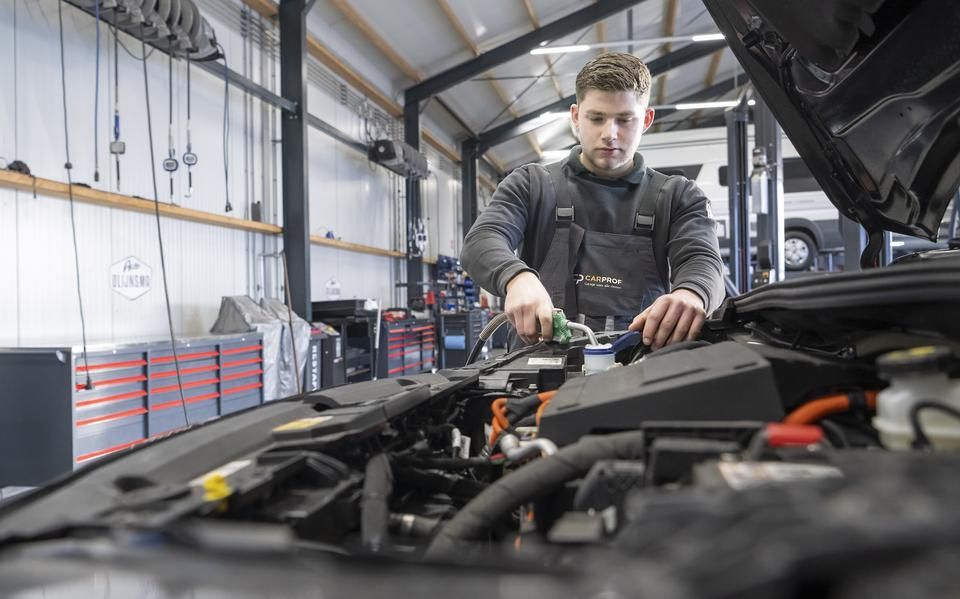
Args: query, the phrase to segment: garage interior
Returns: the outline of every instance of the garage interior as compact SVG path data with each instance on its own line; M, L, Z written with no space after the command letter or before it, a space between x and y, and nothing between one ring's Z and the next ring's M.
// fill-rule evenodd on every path
M794 140L778 121L784 96L769 95L743 57L772 42L758 33L778 18L765 0L403 0L0 0L0 55L8 83L0 93L0 521L35 498L176 441L218 423L245 422L273 404L316 403L319 417L264 417L277 444L303 438L295 422L319 439L319 420L360 401L389 402L418 390L452 403L469 376L487 403L476 412L491 448L455 441L453 453L416 462L419 474L447 459L478 472L546 459L585 437L646 427L648 440L683 421L739 421L721 435L716 427L665 453L677 469L741 450L756 457L771 438L783 446L863 443L878 450L892 441L867 430L879 398L895 387L911 366L945 376L914 400L912 436L902 450L931 454L960 440L957 330L949 305L958 305L951 259L923 260L924 276L946 287L930 292L928 311L899 308L900 323L874 312L865 290L860 324L848 324L855 310L813 290L813 284L901 272L911 256L957 252L960 243L955 161L913 170L918 178L941 166L937 186L906 182L901 196L877 182L873 207L913 198L899 216L919 222L924 190L937 196L938 230L873 227L860 212L841 210L819 164L809 164L810 139ZM504 298L474 282L459 260L465 236L492 200L501 181L524 164L558 162L579 143L570 121L577 73L588 60L610 52L627 52L645 61L653 80L649 101L657 116L638 147L648 167L695 181L711 203L724 267L725 304L708 318L703 339L683 348L707 357L689 388L701 403L652 409L629 426L620 424L636 387L657 407L666 398L628 378L642 356L609 338L621 363L599 376L559 349L528 351L528 370L510 368ZM844 409L869 415L860 423L826 421L814 432L765 428L746 421L817 425L822 417L795 416L812 397L785 391L781 358L798 389L821 376ZM390 522L390 528L428 526L426 556L465 552L464 540L504 536L499 528L456 536L438 523L460 519L443 510ZM895 19L919 19L930 4L856 0L857 52ZM587 508L550 520L549 542L582 544L610 534L608 522ZM533 432L512 424L518 414L494 402L502 383L510 393L526 384ZM672 484L629 469L634 450L620 448L598 477ZM951 70L901 93L929 107L951 89ZM896 328L859 354L837 340L840 333L862 341L860 326ZM925 400L946 404L924 443L916 405ZM762 341L783 352L810 350L810 361L738 353ZM755 41L742 34L733 46L727 25L756 8ZM517 528L556 507L532 496L518 510ZM939 129L930 155L960 148L954 122ZM457 412L419 437L422 444L444 431L475 408L458 405ZM742 399L728 413L699 406L713 393ZM394 476L372 457L359 471L370 480ZM833 362L867 357L886 375ZM365 534L356 546L375 554L388 542ZM798 63L834 82L800 46ZM589 410L571 397L612 396ZM779 83L784 84L793 53L783 52ZM763 402L765 393L782 398L782 406ZM463 479L494 486L485 474Z

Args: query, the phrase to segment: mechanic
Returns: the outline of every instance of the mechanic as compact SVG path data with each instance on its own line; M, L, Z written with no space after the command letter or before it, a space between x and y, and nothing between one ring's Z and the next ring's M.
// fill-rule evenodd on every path
M644 344L656 348L697 337L707 314L717 308L724 295L722 260L708 199L694 182L681 176L667 176L646 166L637 149L643 133L654 123L654 109L649 107L651 76L644 62L626 53L606 53L584 65L576 79L576 103L570 107L571 123L580 142L561 162L546 165L530 164L517 168L501 182L488 205L467 234L460 260L477 283L505 298L504 310L524 344L552 338L552 308L561 307L567 315L599 331L631 329L641 331Z

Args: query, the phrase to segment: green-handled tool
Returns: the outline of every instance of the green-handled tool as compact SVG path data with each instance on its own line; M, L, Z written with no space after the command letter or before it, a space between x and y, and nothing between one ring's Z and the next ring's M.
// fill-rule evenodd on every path
M567 319L562 309L554 308L552 316L553 337L553 341L565 346L570 343L572 336L571 330L567 325Z

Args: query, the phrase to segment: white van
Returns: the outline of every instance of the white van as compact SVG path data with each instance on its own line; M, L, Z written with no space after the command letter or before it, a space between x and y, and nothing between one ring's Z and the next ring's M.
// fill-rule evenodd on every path
M639 150L647 165L668 174L681 174L697 182L711 202L723 255L728 256L729 221L728 216L729 200L727 182L727 136L725 128L705 128L663 133L649 133L644 136ZM821 189L787 137L782 137L785 236L784 259L787 270L808 270L819 253L841 250L842 246L838 212ZM756 217L751 213L750 226L751 235L756 235ZM748 131L748 148L754 148L752 125Z
M799 156L789 139L783 134L782 139L785 236L784 259L787 271L809 270L819 255L842 250L843 243L839 225L839 214ZM711 202L723 256L728 257L729 203L727 180L727 137L725 128L705 128L672 132L644 134L639 150L647 165L667 174L681 174L697 182ZM948 208L940 229L940 241L936 243L915 237L893 234L892 241L894 256L946 247L955 200ZM748 127L748 149L754 148L753 125ZM750 226L751 236L756 236L756 217L751 213Z

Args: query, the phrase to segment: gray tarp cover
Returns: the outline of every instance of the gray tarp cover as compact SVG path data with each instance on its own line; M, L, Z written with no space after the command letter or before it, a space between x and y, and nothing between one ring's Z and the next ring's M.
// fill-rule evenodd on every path
M282 333L284 326L276 316L267 312L248 296L223 297L218 317L210 331L214 334L228 334L255 331L263 335L263 351L264 361L262 365L264 386L264 400L269 401L284 397L281 391L281 377L279 371Z
M298 381L302 383L310 339L311 325L294 312L288 312L288 307L280 300L263 298L260 306L269 314L279 319L283 328L283 335L281 340L280 365L280 388L281 398L299 394ZM297 370L300 374L298 379L293 369L294 359L293 347L289 329L289 317L292 317L293 331L293 339L295 339L296 355L298 366Z

